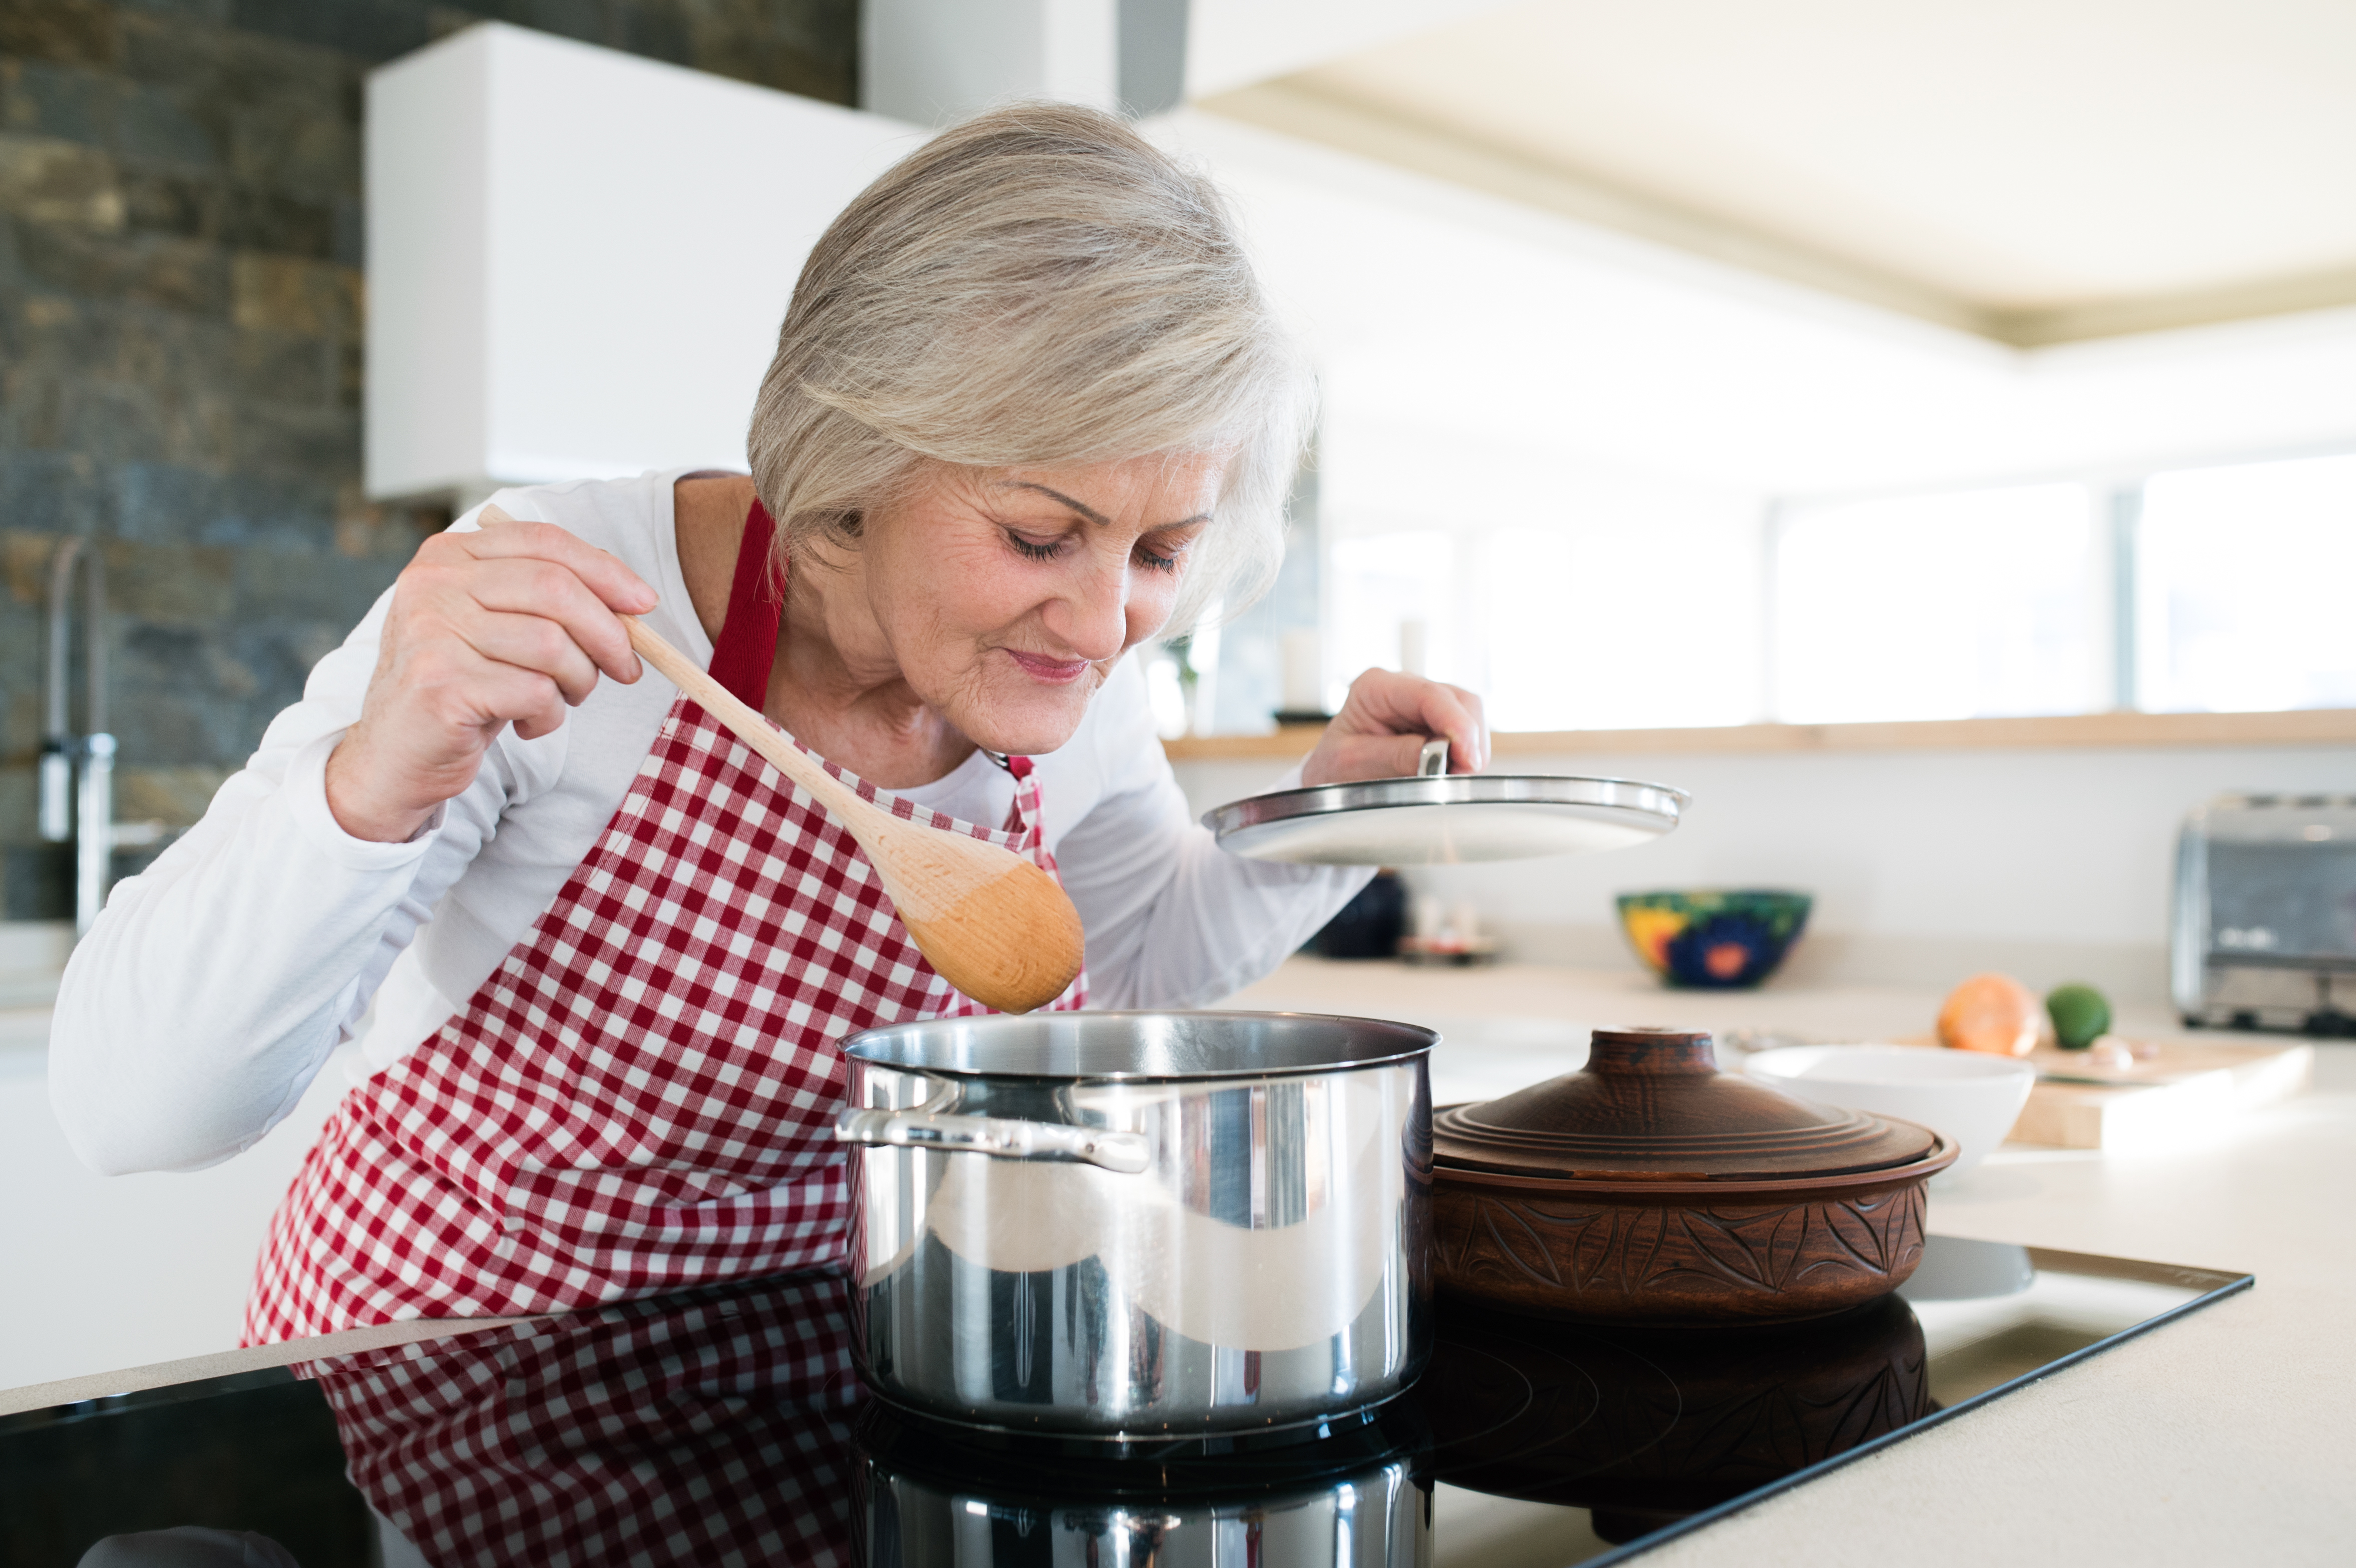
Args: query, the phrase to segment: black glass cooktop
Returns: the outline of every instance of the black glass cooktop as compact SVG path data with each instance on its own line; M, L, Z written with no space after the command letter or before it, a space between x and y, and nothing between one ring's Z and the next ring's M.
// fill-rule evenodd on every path
M1900 1294L1844 1316L1780 1328L1637 1332L1443 1312L1435 1359L1417 1388L1371 1419L1280 1447L1105 1459L1087 1451L980 1444L865 1400L851 1367L843 1283L830 1273L750 1283L249 1375L197 1382L0 1418L0 1563L188 1568L208 1564L469 1568L478 1564L826 1563L998 1568L1033 1564L1543 1568L1617 1561L2253 1283L2247 1276L1934 1236L1919 1272Z

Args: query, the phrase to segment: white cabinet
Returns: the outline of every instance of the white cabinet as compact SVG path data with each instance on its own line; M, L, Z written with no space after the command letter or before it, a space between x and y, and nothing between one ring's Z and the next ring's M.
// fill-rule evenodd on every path
M743 467L744 428L792 287L810 245L844 204L926 134L903 123L517 28L487 23L375 71L368 84L366 166L369 306L367 349L366 486L379 499L452 489L472 497L498 483L621 476L673 464Z

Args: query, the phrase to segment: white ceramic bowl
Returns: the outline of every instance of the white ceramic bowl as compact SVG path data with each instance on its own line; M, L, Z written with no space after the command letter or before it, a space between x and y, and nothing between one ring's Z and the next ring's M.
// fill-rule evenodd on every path
M1928 1126L1957 1144L1958 1157L1944 1176L1949 1180L1970 1169L2000 1144L2016 1121L2036 1079L2036 1069L2024 1060L1942 1047L1861 1044L1778 1047L1752 1054L1744 1063L1745 1071L1802 1099L1833 1106L1898 1117Z

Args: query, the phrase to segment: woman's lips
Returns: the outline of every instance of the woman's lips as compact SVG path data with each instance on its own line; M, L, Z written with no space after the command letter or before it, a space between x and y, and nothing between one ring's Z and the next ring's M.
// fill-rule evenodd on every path
M1005 650L1023 671L1033 678L1050 683L1069 683L1079 679L1090 667L1088 660L1058 660L1009 649Z

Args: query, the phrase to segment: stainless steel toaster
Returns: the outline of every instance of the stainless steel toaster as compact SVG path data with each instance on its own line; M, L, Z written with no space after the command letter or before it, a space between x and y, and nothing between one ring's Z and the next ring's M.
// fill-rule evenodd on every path
M2189 815L2179 839L2172 948L2172 993L2187 1025L2296 1030L2317 1035L2356 1035L2356 796L2245 794L2219 796Z

